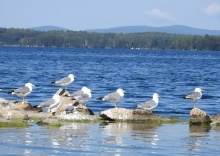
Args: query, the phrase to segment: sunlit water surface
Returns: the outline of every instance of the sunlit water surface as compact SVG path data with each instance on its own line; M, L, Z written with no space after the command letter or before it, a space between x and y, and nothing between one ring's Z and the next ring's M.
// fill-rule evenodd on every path
M190 111L194 105L188 101L181 99L184 95L194 90L195 87L200 87L205 90L202 99L195 105L212 116L219 113L220 107L220 52L200 51L160 51L138 50L128 50L84 49L46 48L36 48L0 47L0 66L1 72L0 87L4 90L0 93L0 97L10 100L21 100L20 98L7 94L7 90L22 87L25 83L30 82L37 86L26 99L33 105L37 105L51 96L60 88L49 83L72 73L77 76L75 81L67 90L72 92L86 86L94 90L92 100L86 105L97 114L101 111L114 107L113 104L96 100L97 98L117 89L122 87L126 92L124 99L118 103L118 106L131 109L136 109L136 104L152 98L152 94L156 92L161 96L159 104L154 113L168 117L173 117L188 121ZM31 122L30 127L23 129L0 129L0 154L23 155L81 155L144 155L148 154L163 155L216 155L220 152L219 147L220 136L218 128L210 127L201 128L189 127L186 123L156 125L121 123L67 123L63 126L59 128L51 128L37 125Z

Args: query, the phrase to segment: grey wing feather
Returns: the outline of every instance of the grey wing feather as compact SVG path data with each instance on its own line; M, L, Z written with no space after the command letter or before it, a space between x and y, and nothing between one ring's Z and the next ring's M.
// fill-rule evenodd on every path
M14 90L15 93L18 94L25 94L31 91L30 90L29 88L25 86L26 87L19 88Z
M201 94L198 92L193 92L191 93L184 98L191 99L197 99L201 98Z
M90 98L88 94L82 94L78 99L79 101L82 100L86 101L90 100Z
M66 77L61 79L55 82L58 84L68 83L72 80L68 77Z
M105 96L104 99L104 100L112 102L116 102L120 101L122 97L116 92L112 92L114 93L111 93Z
M71 96L76 99L82 95L83 93L84 95L83 91L79 90L79 91L74 92L69 96Z
M48 107L56 102L55 101L54 99L49 99L46 101L41 103L38 107Z
M147 101L143 103L137 105L137 106L142 108L149 109L156 106L157 105L155 101L154 100L150 100L148 101Z

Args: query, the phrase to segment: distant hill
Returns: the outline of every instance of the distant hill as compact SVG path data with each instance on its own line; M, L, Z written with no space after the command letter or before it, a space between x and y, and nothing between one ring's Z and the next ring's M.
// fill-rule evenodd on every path
M174 25L172 26L155 27L145 26L129 26L117 27L106 29L90 29L85 31L90 32L107 33L125 33L123 34L130 33L134 33L151 32L158 32L175 34L179 34L194 35L206 35L204 34L213 35L220 35L220 30L210 30L195 28L190 27L186 26L178 25Z
M61 27L53 26L40 26L38 27L28 28L31 29L39 31L56 31L57 30L58 31L63 30L64 31L69 30Z

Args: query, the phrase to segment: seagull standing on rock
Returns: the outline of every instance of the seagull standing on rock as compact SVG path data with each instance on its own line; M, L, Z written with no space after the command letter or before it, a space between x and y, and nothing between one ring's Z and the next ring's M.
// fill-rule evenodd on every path
M53 97L41 103L39 103L41 104L37 106L40 107L47 108L50 113L50 111L51 109L57 107L59 105L60 101L60 96L58 94L54 94Z
M86 103L91 99L92 95L92 93L91 95L92 90L84 86L83 86L81 90L76 91L69 95L68 96L73 98L73 100L75 100L81 104L85 105L86 107Z
M76 78L73 74L69 74L68 77L65 77L59 80L51 82L51 84L55 84L59 86L61 86L65 88L66 91L68 85L69 86L74 80L74 78Z
M194 109L195 107L195 103L198 102L199 98L200 100L202 96L202 92L203 92L205 91L200 88L195 88L195 90L189 94L183 97L185 99L187 99L193 102L194 104Z
M98 100L107 101L111 102L115 104L115 108L117 108L117 102L119 102L124 96L125 91L122 89L120 88L115 91L117 92L113 92L108 94L103 97L98 98Z
M7 93L10 94L15 95L22 98L22 105L25 101L26 96L28 96L32 91L32 89L36 86L30 83L26 83L25 86L14 90L11 90Z
M153 109L156 108L159 102L159 99L157 98L161 97L156 93L154 93L153 96L154 97L150 100L143 103L137 105L137 108L139 108L152 112Z

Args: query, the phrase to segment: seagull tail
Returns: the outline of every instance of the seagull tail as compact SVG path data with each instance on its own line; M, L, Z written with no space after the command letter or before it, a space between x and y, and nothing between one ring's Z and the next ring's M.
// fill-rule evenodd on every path
M184 96L183 99L188 99L187 96Z
M13 94L14 92L14 90L10 90L9 89L8 94Z
M96 99L99 100L103 101L104 99L104 97L101 97Z
M52 81L51 84L55 84L55 81Z

